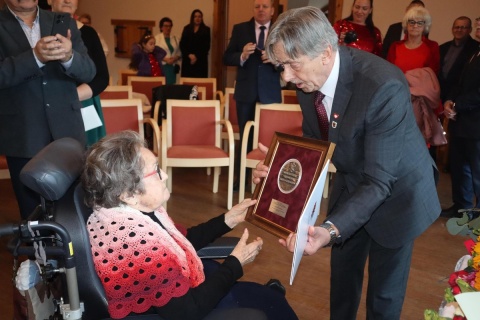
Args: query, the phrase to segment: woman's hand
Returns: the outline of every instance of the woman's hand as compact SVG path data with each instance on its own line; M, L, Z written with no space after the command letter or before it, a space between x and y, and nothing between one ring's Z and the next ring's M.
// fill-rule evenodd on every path
M249 233L247 228L245 228L244 232L240 240L232 252L231 255L236 257L238 259L242 266L254 261L255 258L258 254L262 248L263 240L259 237L255 240L248 244L247 245L248 236L249 238Z
M197 58L195 54L189 54L188 56L190 60L190 64L192 65L196 63L197 62Z
M258 201L256 200L248 199L244 199L242 202L236 205L229 211L225 214L225 222L229 227L233 229L236 225L244 221L248 207L252 206L253 205Z

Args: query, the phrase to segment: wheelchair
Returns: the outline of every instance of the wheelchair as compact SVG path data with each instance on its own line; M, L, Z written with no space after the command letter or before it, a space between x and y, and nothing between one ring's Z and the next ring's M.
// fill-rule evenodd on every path
M57 261L58 267L46 266L46 275L60 277L63 289L62 296L56 303L56 312L49 319L84 319L89 320L110 319L107 309L107 301L103 287L95 271L86 224L88 218L93 210L84 204L84 194L78 179L82 171L84 162L84 147L77 141L71 138L64 138L52 142L27 163L20 175L21 182L39 194L41 203L26 221L15 224L0 225L0 236L13 235L8 245L8 250L16 255L35 257L35 248L33 244L42 241L46 256ZM214 310L204 320L237 319L267 320L265 314L260 310L244 308L225 310ZM201 258L219 258L228 256L239 238L224 237L197 252ZM152 312L141 314L131 314L124 319L167 320Z

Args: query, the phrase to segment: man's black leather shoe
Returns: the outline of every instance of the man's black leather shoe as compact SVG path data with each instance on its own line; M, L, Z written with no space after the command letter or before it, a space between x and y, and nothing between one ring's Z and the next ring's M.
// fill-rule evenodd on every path
M286 289L285 288L278 279L271 279L264 285L280 293L281 293L284 297L286 293Z
M463 214L459 213L458 210L462 209L457 205L455 204L450 207L441 211L440 217L447 218L458 218L462 217Z

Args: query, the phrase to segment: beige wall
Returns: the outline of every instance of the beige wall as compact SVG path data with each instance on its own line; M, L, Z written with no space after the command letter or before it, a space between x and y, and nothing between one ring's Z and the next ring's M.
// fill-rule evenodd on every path
M79 0L79 5L78 14L89 13L92 17L92 25L104 38L109 46L110 52L107 59L110 74L116 84L119 70L128 68L129 59L119 58L115 58L114 53L114 28L111 24L111 19L151 20L155 21L154 35L159 32L158 23L162 17L167 16L173 20L173 25L172 33L179 38L185 25L189 24L190 14L195 9L200 9L204 15L204 21L207 26L212 27L213 15L213 0L173 0L169 1L163 0L139 0L135 1L115 0Z
M142 0L136 1L114 0L80 0L78 13L89 12L93 20L93 25L102 35L106 40L110 48L110 53L107 59L110 72L116 82L118 70L126 68L129 63L128 59L114 58L114 38L113 27L110 23L111 19L124 19L153 20L157 23L164 16L169 16L174 22L173 34L180 36L183 26L189 23L190 13L197 8L203 11L205 23L212 28L213 14L213 6L214 0ZM454 19L462 14L474 18L480 16L479 0L424 0L433 18L430 38L440 43L440 44L451 39L451 25ZM389 25L394 22L400 21L410 0L376 0L374 4L374 21L384 35ZM230 37L232 25L252 18L253 0L229 0L228 37ZM343 18L349 15L353 0L344 0ZM233 86L234 71L229 72L227 84ZM284 4L284 8L288 9L288 0L281 0L280 4ZM157 25L153 33L159 32Z
M422 0L432 16L432 24L429 38L441 44L452 39L451 28L454 19L460 16L464 15L469 17L473 20L480 15L480 0ZM405 9L412 0L375 0L374 4L373 19L375 24L381 31L384 36L390 24L401 21L405 12ZM346 17L350 14L353 0L344 0L343 13L342 18Z

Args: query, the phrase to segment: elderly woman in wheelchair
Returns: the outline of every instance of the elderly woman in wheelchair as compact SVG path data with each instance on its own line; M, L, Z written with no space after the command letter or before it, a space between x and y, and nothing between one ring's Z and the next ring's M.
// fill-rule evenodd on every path
M250 282L236 282L243 274L243 266L253 261L262 248L263 241L260 237L247 244L249 234L246 228L240 240L231 253L222 263L200 260L196 251L229 231L244 220L247 208L254 204L255 200L248 199L235 206L228 212L197 226L185 230L175 225L162 206L171 196L166 186L167 174L159 169L156 156L146 148L144 142L136 132L126 131L106 137L93 146L88 153L82 179L86 203L94 209L87 222L95 268L106 292L109 313L112 318L123 318L132 312L139 313L152 310L165 319L203 319L219 309L242 308L252 308L262 310L269 319L298 319L282 294L266 286Z

